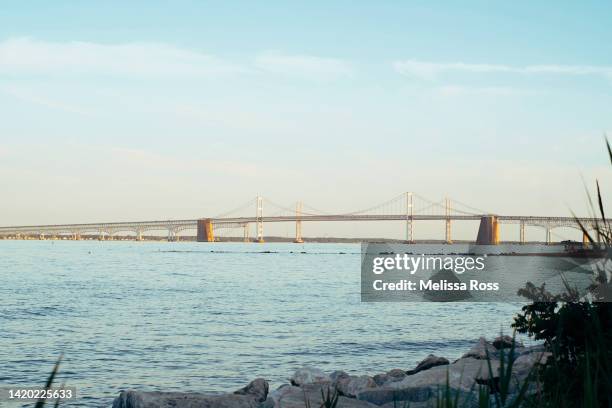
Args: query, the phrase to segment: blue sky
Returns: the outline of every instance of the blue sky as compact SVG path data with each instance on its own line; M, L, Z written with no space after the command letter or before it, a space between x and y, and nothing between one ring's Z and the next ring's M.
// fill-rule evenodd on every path
M260 194L287 204L301 199L317 208L345 211L366 207L411 189L436 200L447 195L493 212L512 214L567 214L568 208L584 209L582 178L610 181L601 142L603 133L612 130L612 6L605 2L347 2L101 2L4 2L0 18L0 179L9 199L0 202L0 224L10 224L207 216Z

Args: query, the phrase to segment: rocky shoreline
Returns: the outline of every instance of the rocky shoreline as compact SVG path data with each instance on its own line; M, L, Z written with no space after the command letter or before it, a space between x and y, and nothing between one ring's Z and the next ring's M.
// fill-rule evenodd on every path
M482 338L462 357L453 362L443 357L429 355L412 369L398 368L372 376L364 375L350 375L342 370L328 373L313 367L304 367L297 370L287 383L270 392L268 382L262 378L257 378L243 388L232 393L214 394L163 392L123 391L114 401L112 408L302 408L306 408L306 399L313 408L323 404L323 394L338 390L338 408L394 408L398 407L423 408L434 405L439 391L445 387L448 380L451 389L459 393L466 406L477 405L477 384L495 388L502 355L507 359L512 340L509 336L501 336L490 342ZM544 362L550 354L541 346L525 347L521 344L516 344L510 392L518 392L516 385L523 383L536 363ZM489 355L494 376L490 378L487 357Z

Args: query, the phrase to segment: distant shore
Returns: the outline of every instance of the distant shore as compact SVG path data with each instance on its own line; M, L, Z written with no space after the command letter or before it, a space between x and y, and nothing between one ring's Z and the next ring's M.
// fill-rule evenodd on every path
M304 237L302 243L334 243L338 244L347 243L388 243L405 244L406 240L385 238L367 238L321 237ZM295 243L293 237L270 236L265 238L265 243ZM247 242L241 237L217 237L215 242L226 242L243 243L248 242L255 243L256 239L251 239ZM111 238L106 237L105 241L135 241L134 235L116 235ZM143 236L141 241L160 242L168 242L167 236ZM0 240L41 240L37 237L26 237L16 238L12 236L0 236ZM445 240L416 240L414 244L446 244ZM197 242L196 236L180 236L179 239L172 242ZM98 235L82 235L80 240L95 241L99 240ZM544 241L526 241L521 245L547 245ZM472 240L453 240L453 244L477 244ZM43 240L73 240L67 236L61 236L59 237L47 237ZM520 241L504 241L504 244L520 244ZM553 242L548 245L562 245L562 242Z

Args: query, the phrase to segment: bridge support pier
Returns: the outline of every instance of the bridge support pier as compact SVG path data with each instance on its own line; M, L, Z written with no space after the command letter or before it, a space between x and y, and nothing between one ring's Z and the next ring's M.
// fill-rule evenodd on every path
M243 241L246 243L250 242L249 231L249 223L245 223L243 226Z
M214 231L213 227L212 220L207 218L208 219L199 219L197 222L197 242L214 242ZM247 233L248 235L248 230Z
M137 230L136 233L136 241L143 241L143 231L141 230Z
M264 243L263 230L263 197L259 196L257 198L256 206L257 204L256 211L256 215L257 235L257 242L260 243Z
M551 229L550 227L546 227L546 239L545 241L547 245L550 245L552 242L552 238Z
M297 202L296 205L296 236L294 242L295 243L302 243L304 242L302 238L302 223L301 219L300 219L303 208L303 206L302 202Z
M498 220L496 216L485 216L481 218L477 239L476 244L481 245L499 245L499 224Z
M446 244L452 244L451 229L451 218L450 220L451 210L450 199L446 198L445 201L445 206L446 218L447 216L445 223L445 240Z
M520 225L520 236L519 240L520 244L525 244L525 224L522 220L521 222Z
M168 239L167 237L168 242L177 242L181 239L180 238L178 234L178 232L180 232L173 228L169 228L168 231Z

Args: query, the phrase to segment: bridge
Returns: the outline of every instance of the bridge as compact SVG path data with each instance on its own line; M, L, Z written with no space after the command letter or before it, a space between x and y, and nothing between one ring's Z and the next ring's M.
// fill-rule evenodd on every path
M219 230L242 228L245 242L251 242L250 233L251 225L255 225L255 242L264 242L264 224L269 223L290 222L295 224L295 242L303 242L302 233L302 222L375 221L405 221L405 241L415 243L414 224L419 221L441 221L444 225L446 243L452 243L452 223L456 221L481 221L476 238L477 244L495 245L500 242L500 224L519 224L519 243L525 243L525 226L534 226L542 228L545 232L546 243L551 243L552 232L553 228L568 227L582 230L574 217L500 215L483 211L449 198L435 202L408 191L385 202L369 208L345 213L331 213L322 211L298 202L293 206L283 206L259 196L228 212L216 216L196 219L68 224L19 226L0 227L0 238L31 238L62 237L77 240L87 234L97 236L99 240L111 239L120 232L134 234L135 240L142 240L145 233L151 231L167 231L169 241L177 240L181 231L194 230L197 234L198 241L213 242ZM587 230L595 229L598 219L581 216L578 220ZM264 216L264 205L276 212ZM255 215L244 215L245 210ZM588 240L583 233L583 241Z

